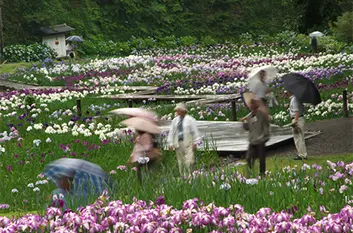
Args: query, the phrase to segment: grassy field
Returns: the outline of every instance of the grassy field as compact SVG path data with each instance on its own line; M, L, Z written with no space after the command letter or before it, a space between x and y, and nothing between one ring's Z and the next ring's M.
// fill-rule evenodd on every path
M310 156L305 160L293 160L294 156L289 156L279 155L269 156L266 160L266 170L273 172L280 170L285 167L292 167L296 166L300 167L304 164L312 165L315 164L320 165L325 164L328 160L335 163L341 161L346 162L352 162L353 158L353 154L346 153L348 154L327 155L317 156ZM239 170L243 175L247 175L247 169L248 169L247 165L241 165L235 169ZM259 170L259 162L257 159L254 166L253 172L257 175ZM240 160L236 162L245 163L247 160Z
M21 69L23 68L27 69L32 67L33 64L41 64L39 63L30 63L26 62L10 63L5 63L7 62L0 64L0 75L5 74L13 74L17 69Z

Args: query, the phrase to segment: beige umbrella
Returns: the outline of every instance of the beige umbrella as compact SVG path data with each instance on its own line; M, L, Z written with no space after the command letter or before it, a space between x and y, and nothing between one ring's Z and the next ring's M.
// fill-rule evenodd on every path
M243 92L242 94L242 98L245 105L249 110L250 108L250 103L251 99L258 99L255 94L256 93L250 92Z
M154 113L141 108L119 108L121 109L116 109L109 112L109 113L119 115L125 115L133 117L139 117L148 119L152 121L157 121L158 119L157 115Z
M129 127L131 127L135 129L136 130L145 132L153 134L158 134L161 132L157 125L153 122L149 120L139 117L134 117L123 121L121 123Z
M246 107L250 110L250 103L251 99L255 99L259 105L259 110L260 110L268 116L269 116L269 113L267 108L263 103L261 100L259 100L253 92L246 92L242 93L242 98L244 103ZM244 117L244 118L248 117L251 113L248 114L248 115Z

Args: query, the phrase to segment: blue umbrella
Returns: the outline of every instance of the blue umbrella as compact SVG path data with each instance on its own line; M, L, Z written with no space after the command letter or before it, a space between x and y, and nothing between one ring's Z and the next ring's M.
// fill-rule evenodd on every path
M67 41L78 42L83 42L84 40L79 36L71 36L66 39Z
M53 162L46 166L43 174L52 180L58 185L59 180L64 176L68 177L73 178L71 193L77 195L83 194L86 195L89 193L93 193L97 195L101 195L104 190L110 186L109 183L108 176L101 167L97 165L84 160L78 159L67 158L63 158Z

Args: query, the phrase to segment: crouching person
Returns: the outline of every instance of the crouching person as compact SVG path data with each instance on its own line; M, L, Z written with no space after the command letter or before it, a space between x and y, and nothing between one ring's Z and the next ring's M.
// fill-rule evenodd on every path
M52 201L49 206L61 208L64 210L69 209L74 209L80 206L85 206L91 203L106 191L112 189L112 181L107 174L103 171L101 167L97 165L81 159L63 158L53 162L46 166L42 175L53 181L57 187L52 193L51 197Z
M249 101L249 105L251 112L246 119L243 119L243 125L244 129L249 131L249 147L246 158L250 169L252 169L256 158L259 158L260 162L260 174L263 175L266 170L266 166L265 162L267 151L266 153L266 148L265 143L270 139L269 126L270 126L269 121L269 116L267 112L262 110L261 105L262 104L261 100L257 100L253 98Z

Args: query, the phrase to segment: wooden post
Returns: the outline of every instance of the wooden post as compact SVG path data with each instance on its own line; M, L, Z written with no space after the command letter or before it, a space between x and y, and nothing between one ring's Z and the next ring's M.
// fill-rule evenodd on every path
M232 113L232 121L236 121L237 120L236 113L236 104L235 100L233 100L231 101Z
M77 110L78 115L81 119L82 113L81 100L79 99L76 100Z
M347 90L344 90L343 93L343 105L344 117L348 117L349 116L348 109L348 103L347 94Z
M126 102L128 102L128 107L130 108L134 107L132 105L132 100L130 99Z
M0 6L0 61L4 61L5 60L4 57L4 52L3 54L4 47L3 32L3 26L2 13L2 9Z

